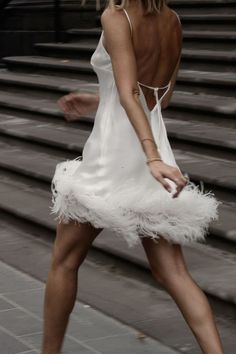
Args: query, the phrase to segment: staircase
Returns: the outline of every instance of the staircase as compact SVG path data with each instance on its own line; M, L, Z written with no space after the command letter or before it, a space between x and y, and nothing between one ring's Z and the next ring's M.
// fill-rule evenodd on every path
M228 313L234 313L233 322L235 319L236 290L233 285L235 281L236 241L236 223L235 219L236 207L236 180L235 176L236 164L236 126L235 122L236 112L236 1L226 0L171 0L170 4L180 15L184 31L184 45L181 66L175 91L170 106L163 113L170 142L181 170L188 173L191 180L198 184L204 184L205 190L213 190L222 203L220 207L220 219L211 225L207 243L183 248L191 272L212 301L215 309L224 317L227 324ZM55 231L55 222L50 214L50 182L57 163L65 159L71 159L80 155L93 126L94 115L88 116L76 123L66 123L56 104L58 98L71 91L97 91L97 78L89 62L91 56L96 47L101 31L98 16L97 27L67 29L65 43L36 43L34 47L36 55L30 56L12 56L2 58L6 67L0 70L0 203L1 212L9 216L51 232ZM94 242L95 248L143 267L147 267L144 255L138 246L135 251L125 247L123 242L107 231ZM95 1L90 1L88 6L95 8Z

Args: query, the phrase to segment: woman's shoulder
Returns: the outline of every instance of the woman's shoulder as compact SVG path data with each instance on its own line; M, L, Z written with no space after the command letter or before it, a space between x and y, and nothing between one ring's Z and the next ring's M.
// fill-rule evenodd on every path
M123 24L124 21L125 23L124 11L120 11L123 9L120 6L116 5L114 6L107 6L103 11L100 17L100 20L103 28L105 24L106 25L109 27L110 27L110 25L118 27L119 26Z

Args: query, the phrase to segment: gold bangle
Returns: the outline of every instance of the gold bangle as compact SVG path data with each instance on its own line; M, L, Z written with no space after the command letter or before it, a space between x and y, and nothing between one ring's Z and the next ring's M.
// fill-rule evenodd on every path
M146 160L146 162L147 164L153 161L163 161L161 157L153 157L155 158L150 158Z

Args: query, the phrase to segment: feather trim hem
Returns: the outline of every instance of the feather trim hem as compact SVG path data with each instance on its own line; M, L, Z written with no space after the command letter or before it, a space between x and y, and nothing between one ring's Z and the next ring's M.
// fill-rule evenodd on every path
M67 223L72 220L83 223L88 222L96 228L105 228L115 232L115 234L123 237L131 247L137 244L141 237L149 237L157 241L161 236L170 242L183 245L198 241L204 241L207 234L209 225L211 221L218 219L218 207L221 202L216 199L213 192L204 193L202 184L201 189L192 182L189 181L177 198L173 198L163 187L157 191L149 190L143 186L135 185L135 180L130 180L113 190L111 195L104 198L94 192L86 191L83 185L78 184L78 180L73 177L73 173L78 166L79 161L77 159L70 161L61 163L57 168L52 183L52 192L53 194L51 212L58 215L56 219L60 222Z

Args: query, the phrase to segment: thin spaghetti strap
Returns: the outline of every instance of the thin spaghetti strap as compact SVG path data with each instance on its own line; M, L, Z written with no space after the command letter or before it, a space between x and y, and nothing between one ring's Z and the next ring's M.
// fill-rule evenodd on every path
M124 7L123 9L124 11L128 20L130 26L131 32L131 36L132 34L132 26L130 18L126 10L125 9Z
M171 10L176 16L180 24L181 24L180 18L176 11L175 12L172 8Z
M159 87L155 87L144 84L138 81L139 84L148 88L153 89L157 88L160 89L164 89L169 87L170 83L170 82L165 86Z
M166 87L167 87L167 88L163 95L161 96L160 101L161 102L166 95L170 89L171 85L171 80Z

